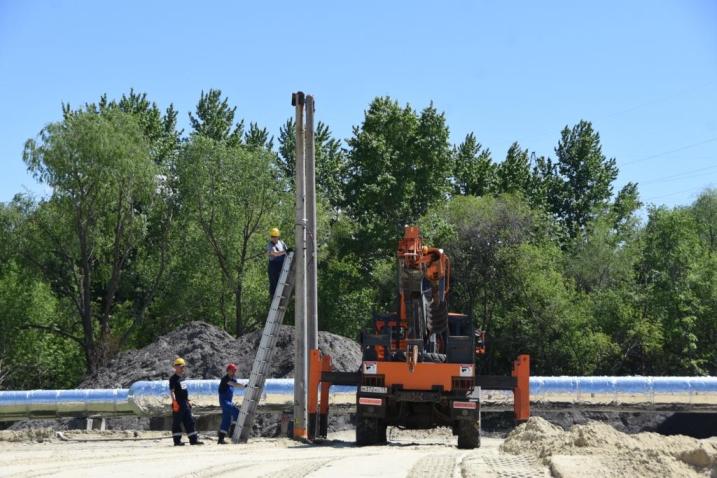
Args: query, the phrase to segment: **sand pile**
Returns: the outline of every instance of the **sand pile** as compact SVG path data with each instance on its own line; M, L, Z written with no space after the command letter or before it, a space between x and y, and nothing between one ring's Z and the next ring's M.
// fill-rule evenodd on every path
M536 456L549 465L554 475L560 477L585 476L618 477L632 476L649 477L684 476L717 476L717 443L684 436L664 436L654 433L625 434L606 424L592 421L582 425L575 425L567 432L539 417L534 417L510 433L501 447L501 451L513 454L528 454Z
M171 374L172 362L177 355L186 359L188 367L187 378L204 379L219 378L223 375L226 364L232 362L238 364L238 374L241 378L249 376L261 335L261 331L252 332L237 339L223 330L205 322L193 322L160 337L154 342L141 349L122 352L105 367L85 379L77 388L127 388L137 380L156 380L167 379ZM360 346L353 340L326 332L319 332L319 347L323 352L332 356L334 369L338 371L357 371L361 362ZM293 377L294 328L290 326L281 326L270 373L273 378Z

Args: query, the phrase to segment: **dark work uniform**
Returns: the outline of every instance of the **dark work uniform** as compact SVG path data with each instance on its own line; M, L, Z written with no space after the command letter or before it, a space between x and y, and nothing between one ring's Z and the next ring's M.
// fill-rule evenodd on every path
M191 444L197 442L197 433L195 430L195 424L191 413L191 409L188 400L188 393L184 379L175 373L171 377L169 381L169 389L174 392L175 398L179 404L180 410L177 412L173 411L172 432L173 439L175 444L180 443L182 434L181 425L183 424Z
M231 436L238 417L239 411L238 407L233 404L233 387L232 383L236 380L227 374L221 379L218 391L220 405L222 409L222 418L219 432L221 437L228 434Z
M284 260L286 256L285 254L278 256L269 256L268 269L270 288L270 300L272 300L279 280ZM285 244L282 240L278 240L276 244L271 241L268 242L267 247L267 253L276 252L286 252L287 248Z

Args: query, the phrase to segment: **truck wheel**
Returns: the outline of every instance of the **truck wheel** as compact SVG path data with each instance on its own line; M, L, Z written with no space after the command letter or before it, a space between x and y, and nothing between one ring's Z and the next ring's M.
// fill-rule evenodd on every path
M356 431L356 446L364 446L373 445L379 442L379 424L377 419L373 418L368 418L359 416L357 420Z
M480 424L478 421L466 420L460 420L458 424L458 449L472 449L480 447Z
M378 443L382 443L383 444L387 443L387 426L384 421L379 421L378 424L378 434L377 432Z

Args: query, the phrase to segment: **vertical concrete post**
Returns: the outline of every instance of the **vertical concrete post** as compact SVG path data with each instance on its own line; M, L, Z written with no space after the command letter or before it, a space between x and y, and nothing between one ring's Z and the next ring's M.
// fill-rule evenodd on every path
M303 116L305 99L303 92L296 92L292 97L292 104L295 108L296 141L295 162L295 191L296 205L295 244L296 277L294 290L295 302L295 360L294 413L294 437L301 438L306 437L306 374L307 366L306 329L306 217L305 207L304 120Z
M307 335L307 347L310 351L318 348L318 309L317 286L317 240L316 207L315 163L314 98L310 95L306 95L306 137L305 141L306 189L306 207L307 229L306 233L307 247L307 306L306 313Z

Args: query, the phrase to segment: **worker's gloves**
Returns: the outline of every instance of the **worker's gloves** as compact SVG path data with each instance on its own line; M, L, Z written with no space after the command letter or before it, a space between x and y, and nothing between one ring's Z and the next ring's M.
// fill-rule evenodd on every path
M175 413L180 411L180 407L179 403L175 400L172 400L172 411L175 412Z

